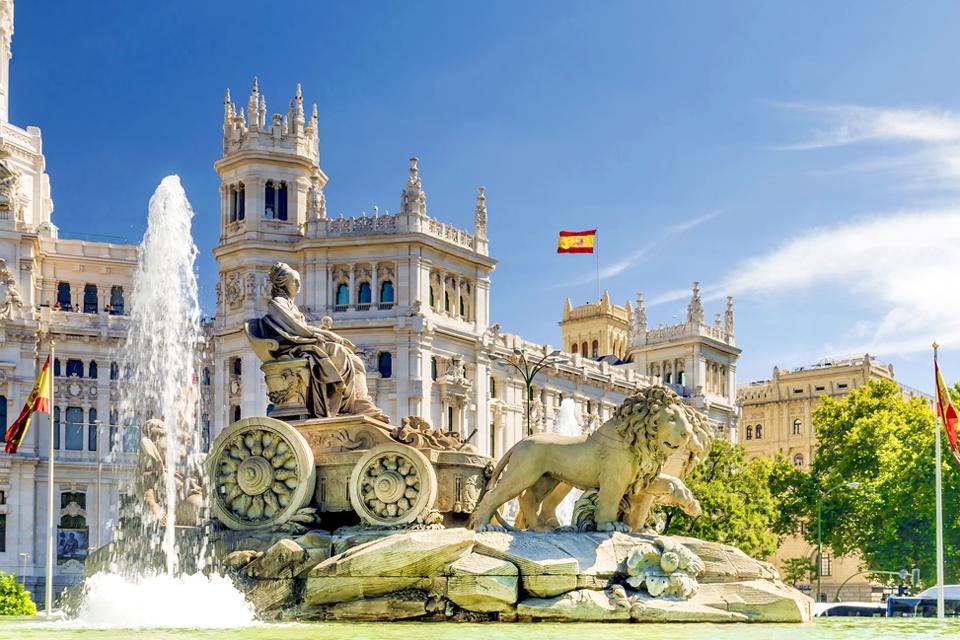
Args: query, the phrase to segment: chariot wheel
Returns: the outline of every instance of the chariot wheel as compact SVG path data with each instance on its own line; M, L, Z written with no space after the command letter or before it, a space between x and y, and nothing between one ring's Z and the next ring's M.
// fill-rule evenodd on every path
M394 526L415 523L418 518L427 516L436 504L438 482L435 471L429 460L419 451L411 447L397 443L381 445L363 454L354 467L350 478L350 499L352 507L364 522L377 526Z
M237 421L225 429L216 440L207 461L207 471L213 483L211 502L212 514L230 529L240 530L273 527L284 523L300 509L309 504L314 493L316 471L312 452L306 440L295 428L279 420L266 417L252 417Z

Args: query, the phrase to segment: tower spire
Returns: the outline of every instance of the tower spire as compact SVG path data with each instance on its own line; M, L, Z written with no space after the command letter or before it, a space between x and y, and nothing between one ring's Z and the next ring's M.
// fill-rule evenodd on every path
M485 201L485 187L479 185L475 211L475 235L477 239L482 240L486 239L487 235L487 220L488 216Z
M729 295L726 299L726 309L724 319L724 332L729 336L733 336L735 333L734 312L733 305L733 297Z
M9 122L9 67L12 56L12 38L14 31L14 0L0 0L0 121Z
M691 323L701 323L704 321L705 315L700 293L700 282L694 282L692 295L690 303L688 305L688 315L687 320Z
M406 188L402 191L400 213L416 213L422 215L426 215L426 198L425 193L422 188L422 182L419 174L418 161L418 157L411 157L409 161L410 162L409 175Z
M233 105L231 101L231 96L229 88L227 87L224 102L224 121L223 125L225 134L232 125L235 114Z
M258 78L254 75L251 93L248 99L247 112L247 118L250 128L255 130L259 128L259 115L260 97L258 83Z
M305 120L303 105L302 88L300 83L298 83L296 89L294 101L294 116L291 123L292 131L296 134L303 133Z

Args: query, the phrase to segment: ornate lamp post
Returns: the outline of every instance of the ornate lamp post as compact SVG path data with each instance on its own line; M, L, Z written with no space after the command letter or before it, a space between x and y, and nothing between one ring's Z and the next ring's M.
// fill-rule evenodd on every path
M822 550L822 502L827 496L835 490L844 487L852 489L856 489L861 486L859 482L850 482L835 486L825 492L821 492L818 497L817 506L817 520L818 524L817 543L818 552L817 561L817 588L816 599L819 603L821 596L821 582L823 565Z
M525 407L527 436L532 435L531 411L532 391L533 381L537 374L545 367L564 363L569 360L561 356L560 350L555 350L537 360L528 360L524 351L519 348L514 348L513 355L503 356L492 353L489 357L497 363L505 366L509 365L518 371L525 381L526 398Z

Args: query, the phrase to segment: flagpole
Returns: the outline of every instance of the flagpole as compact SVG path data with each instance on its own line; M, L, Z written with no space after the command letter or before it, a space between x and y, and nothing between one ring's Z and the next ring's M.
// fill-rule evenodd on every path
M940 411L938 409L936 419L935 443L936 487L936 557L937 597L937 619L943 619L945 614L944 594L943 590L944 580L944 561L943 538L942 505L941 441L940 428ZM937 376L936 383L939 397L939 377L937 355L939 345L935 341L933 344L935 369Z
M48 530L46 560L45 607L46 617L50 618L52 614L53 592L53 559L55 534L54 521L54 421L53 364L55 360L55 341L51 339L49 360L51 369L48 382L50 404L48 408L49 434L49 466L48 489Z
M595 234L594 239L594 250L596 266L597 282L597 290L598 294L597 301L599 302L602 298L600 280L599 253L598 249L597 236L599 234Z

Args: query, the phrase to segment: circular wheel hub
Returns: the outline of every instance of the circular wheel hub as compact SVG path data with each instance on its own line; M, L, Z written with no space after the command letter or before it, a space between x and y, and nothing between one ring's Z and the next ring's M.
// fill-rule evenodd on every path
M273 468L271 463L261 456L253 456L242 461L238 466L237 477L238 484L245 494L252 495L260 495L270 488L274 480Z

